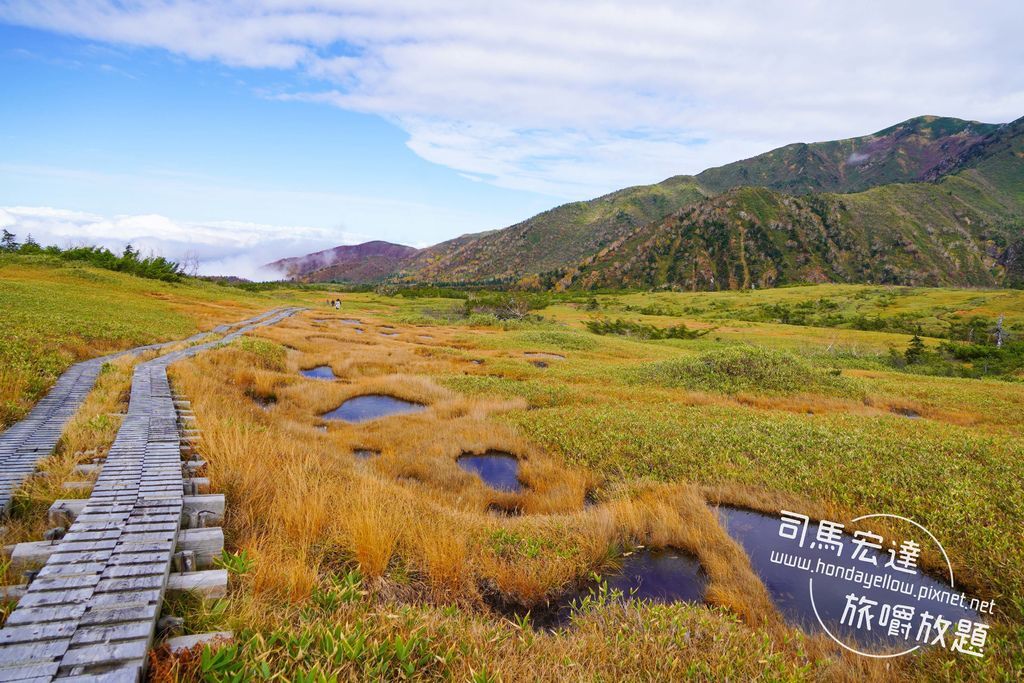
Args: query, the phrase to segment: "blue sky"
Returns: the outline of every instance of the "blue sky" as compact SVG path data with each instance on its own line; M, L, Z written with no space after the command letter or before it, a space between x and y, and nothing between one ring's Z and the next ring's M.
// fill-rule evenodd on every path
M104 216L158 214L189 222L247 222L285 226L316 226L327 232L310 236L309 248L378 238L424 246L466 232L502 227L550 207L560 199L532 192L506 189L466 178L457 171L422 159L406 146L407 133L379 117L315 103L271 99L259 95L286 76L274 70L233 70L216 63L190 62L159 50L114 48L76 38L12 26L0 26L0 74L10 106L0 107L0 206L69 207L75 211ZM135 237L129 229L122 240Z
M743 158L783 144L866 134L915 115L929 113L1000 122L1024 115L1024 49L1015 33L1024 15L1014 3L985 3L970 13L954 2L843 5L822 2L738 3L578 2L563 0L531 5L443 0L435 3L314 0L81 2L0 0L0 78L5 104L0 109L0 224L56 243L99 242L117 249L128 241L175 258L194 253L207 271L252 274L261 261L343 243L382 239L421 246L469 232L503 227L554 205Z

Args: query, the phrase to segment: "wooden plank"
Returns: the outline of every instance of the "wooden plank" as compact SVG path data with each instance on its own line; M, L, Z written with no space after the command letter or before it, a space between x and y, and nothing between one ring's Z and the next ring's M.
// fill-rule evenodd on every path
M227 595L227 571L223 569L215 569L183 573L171 573L167 580L167 591L170 596L189 594L197 595L206 598L219 598Z
M221 631L199 634L186 635L169 638L163 642L172 652L177 653L201 645L203 646L212 644L223 643L233 640L234 636L233 631Z
M177 551L192 551L195 555L196 564L197 568L202 569L211 567L215 558L220 556L224 548L224 539L223 530L219 527L183 530L179 532L177 542Z

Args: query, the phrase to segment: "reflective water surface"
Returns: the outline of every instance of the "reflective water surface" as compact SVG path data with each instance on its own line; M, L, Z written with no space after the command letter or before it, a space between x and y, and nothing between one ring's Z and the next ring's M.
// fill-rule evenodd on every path
M370 394L355 397L346 401L339 407L322 415L323 419L334 420L340 420L352 423L358 423L393 415L419 412L424 410L426 406L385 395Z

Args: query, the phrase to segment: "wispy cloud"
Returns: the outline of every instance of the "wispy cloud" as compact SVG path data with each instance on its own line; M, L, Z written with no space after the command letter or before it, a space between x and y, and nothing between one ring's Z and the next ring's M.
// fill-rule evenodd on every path
M9 0L0 3L0 19L113 43L164 49L193 59L216 60L233 67L291 69L301 77L270 96L320 102L388 118L409 133L409 147L424 158L502 186L576 197L715 165L796 140L823 139L869 132L914 115L933 112L1002 122L1024 114L1024 69L1024 45L1015 33L1024 22L1023 4L984 2L969 9L955 1L830 3L817 1L690 3L557 1L541 3L483 3L470 0L375 2L368 0L277 0L221 2L149 0L93 2Z
M86 245L104 246L118 253L128 244L142 252L161 255L180 262L190 256L198 258L200 274L235 275L252 279L279 279L279 274L263 269L262 265L286 255L301 254L337 245L364 241L366 236L303 226L287 226L231 221L185 222L155 214L107 216L50 207L0 206L0 226L16 233L22 241L29 235L43 245L54 244L63 247Z
M178 224L193 226L226 226L259 225L275 226L304 225L303 231L316 230L319 248L374 239L384 239L418 246L426 246L461 233L501 227L524 215L511 216L505 223L494 224L491 218L474 212L400 198L246 183L200 173L154 168L134 173L118 173L54 166L0 163L0 184L26 183L40 187L49 187L67 183L83 187L93 194L115 197L113 211L94 206L95 211L80 215L144 214L157 213L175 216ZM256 217L249 223L244 221L226 222L222 218L238 216ZM277 253L274 258L302 255L302 250ZM409 224L411 217L415 217L416 231L402 231L401 227ZM236 244L236 238L229 233L222 236L226 244ZM219 235L207 234L207 240L216 241ZM206 216L218 216L220 220L207 220ZM333 217L345 217L340 223Z

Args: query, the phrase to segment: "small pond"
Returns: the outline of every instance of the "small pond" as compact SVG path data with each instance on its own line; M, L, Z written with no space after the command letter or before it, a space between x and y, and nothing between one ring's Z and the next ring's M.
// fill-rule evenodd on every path
M601 579L610 589L620 593L623 600L649 600L656 603L690 602L703 603L707 584L707 577L696 558L688 553L674 549L650 549L640 548L620 558L620 566L601 575ZM598 586L593 582L588 582L578 588L543 606L531 609L531 621L537 627L552 630L570 625L572 616L578 603ZM523 615L524 611L519 609L503 609L499 604L498 609L507 613Z
M322 365L307 369L300 370L301 375L308 378L325 379L336 379L336 376L330 366L326 365Z
M391 396L371 394L354 397L346 401L339 407L322 415L325 420L339 420L352 423L359 423L393 415L419 412L425 409L425 405L402 400Z
M523 489L518 479L519 462L517 458L506 452L490 450L481 455L469 454L462 454L457 460L459 467L468 472L476 474L489 486L500 491L519 492Z
M780 516L723 506L717 510L727 532L743 546L755 571L761 578L777 607L787 621L810 632L822 632L814 611L815 607L829 631L848 644L858 643L871 649L882 648L904 650L914 645L921 612L925 609L933 615L940 614L954 625L947 631L947 646L951 644L957 621L964 618L979 620L978 613L961 606L952 606L929 600L916 600L920 587L948 590L948 583L922 573L910 574L884 568L890 557L889 553L866 548L865 557L876 560L876 567L861 558L853 559L853 536L843 534L842 556L837 556L837 550L816 544L818 523L807 524L804 548L799 547L797 540L779 537ZM876 622L870 631L840 624L848 594L863 596L878 603L871 611L877 621L882 605L907 605L915 608L909 638L890 636ZM866 590L863 585L839 576L830 576L821 570L825 565L869 569L867 576L890 576L900 583L895 591L878 585ZM814 603L812 607L808 582L813 579Z

